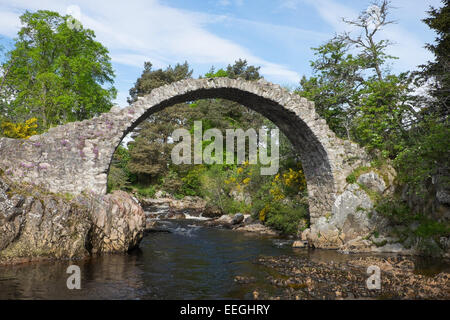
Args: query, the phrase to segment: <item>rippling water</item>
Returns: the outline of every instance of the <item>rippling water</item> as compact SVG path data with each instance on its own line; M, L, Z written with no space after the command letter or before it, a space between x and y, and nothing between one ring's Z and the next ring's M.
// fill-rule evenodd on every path
M75 262L44 262L4 267L0 267L0 299L250 299L254 288L267 287L266 282L262 280L270 273L271 269L251 263L260 255L308 255L310 259L325 261L344 261L350 257L333 251L321 250L293 249L288 241L216 228L204 228L189 220L164 222L171 233L152 233L144 238L138 250L126 255L108 255ZM81 290L69 290L66 286L67 275L66 270L71 263L81 267ZM235 283L233 278L238 275L256 277L256 283L243 285Z

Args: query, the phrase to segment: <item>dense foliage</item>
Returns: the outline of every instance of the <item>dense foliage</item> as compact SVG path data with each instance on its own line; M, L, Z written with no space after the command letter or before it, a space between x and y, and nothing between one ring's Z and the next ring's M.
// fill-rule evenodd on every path
M42 10L35 12L25 12L20 18L23 26L19 31L13 49L7 53L5 62L1 65L2 73L0 77L0 117L10 122L19 123L33 117L38 119L39 127L41 131L53 126L72 121L88 119L102 112L108 111L112 106L111 100L115 98L116 90L112 86L105 88L106 83L112 85L114 75L108 54L108 50L101 44L95 40L95 35L92 30L81 28L71 28L67 22L70 16L62 16L55 12Z
M426 46L434 55L434 61L430 61L426 64L421 66L421 71L419 74L418 81L422 86L425 82L429 89L429 93L433 99L426 99L427 104L423 109L425 114L431 114L445 120L449 113L450 93L450 4L450 0L442 0L443 5L442 8L432 8L428 11L429 17L423 20L437 35L434 44L427 44Z

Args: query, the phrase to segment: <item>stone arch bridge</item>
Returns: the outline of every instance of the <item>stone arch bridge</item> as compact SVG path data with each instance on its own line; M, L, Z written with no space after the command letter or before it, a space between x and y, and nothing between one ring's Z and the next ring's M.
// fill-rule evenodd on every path
M91 119L55 127L43 134L34 136L27 140L0 138L0 168L12 179L20 182L37 183L52 192L78 194L84 191L106 194L107 177L111 160L114 152L124 137L151 114L178 103L207 98L222 98L235 101L252 109L274 122L287 136L300 154L307 182L310 206L311 226L321 217L330 216L338 198L347 186L346 178L354 168L368 163L368 154L354 143L340 139L330 130L325 121L315 111L314 103L265 80L255 81L248 81L225 78L191 79L181 81L155 89L150 94L138 99L134 104L122 109L115 107L109 112Z

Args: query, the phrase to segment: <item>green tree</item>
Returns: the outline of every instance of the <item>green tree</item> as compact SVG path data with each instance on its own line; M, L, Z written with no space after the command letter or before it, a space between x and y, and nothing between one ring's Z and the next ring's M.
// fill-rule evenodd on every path
M428 119L423 121L416 127L412 129L411 139L407 148L400 152L395 161L399 182L409 186L408 191L411 194L423 198L432 184L431 182L434 176L439 175L441 176L439 184L446 189L450 191L450 179L448 169L450 165L450 129L448 122L438 122L433 119Z
M323 45L314 49L317 59L311 63L315 74L310 79L302 78L298 93L316 102L318 113L325 118L331 129L335 131L339 136L354 140L366 146L370 149L381 149L385 156L395 157L402 149L407 135L406 130L410 123L418 117L413 107L410 88L411 80L408 73L392 74L389 69L387 63L391 59L396 59L385 52L390 43L388 39L377 40L380 29L394 22L388 20L389 10L389 1L383 0L374 2L354 20L342 19L359 32L356 36L347 32L338 35Z
M195 111L185 103L181 103L170 107L166 109L153 114L136 129L132 135L134 141L129 143L130 155L130 159L128 166L130 172L136 175L138 182L143 184L156 183L158 178L169 172L169 166L173 144L168 143L171 135L174 130L185 125L188 118L186 114ZM174 67L170 66L164 70L162 69L152 70L152 64L145 61L143 74L137 79L134 87L130 89L130 97L128 100L130 104L140 96L148 94L155 88L181 80L190 78L192 73L187 62L183 64L178 64Z
M175 129L179 128L184 120L183 113L180 109L186 110L189 107L185 105L176 105L154 114L150 116L148 120L141 124L132 135L133 141L128 144L130 152L130 160L128 166L129 170L137 176L137 181L144 184L153 183L157 183L157 179L169 171L169 165L171 161L171 151L174 145L169 140L172 133Z
M389 157L394 158L398 153L404 149L408 137L407 128L409 123L407 120L412 118L410 100L410 91L409 87L410 81L406 73L398 75L387 75L381 82L375 78L366 82L364 89L361 90L361 97L355 117L353 119L353 133L355 140L369 148L369 150L376 149L381 150L384 157Z
M449 36L450 26L450 4L449 0L444 0L441 9L432 8L428 11L429 17L423 20L427 25L437 33L436 42L425 46L435 55L435 60L421 66L421 71L416 73L417 84L429 89L424 95L418 97L417 102L421 107L419 121L413 124L408 131L407 147L403 150L395 160L396 166L399 173L399 181L409 186L409 191L414 194L424 196L432 184L431 180L437 175L441 176L439 184L446 189L450 191L450 181L448 169L450 165L450 149L449 142L450 128L448 120L450 81L449 73L450 67L449 57L450 53L450 40Z
M444 120L449 114L450 94L450 0L443 0L443 6L439 9L431 7L428 12L429 16L422 21L436 32L437 36L434 44L427 44L426 48L434 54L435 59L427 64L421 66L421 71L418 79L419 85L425 85L430 87L429 93L433 99L426 99L426 106L422 113L436 115Z
M140 77L137 80L134 86L129 90L130 98L128 98L128 102L131 103L137 100L138 97L143 96L150 93L154 89L164 85L169 84L181 80L191 78L193 71L189 70L189 66L187 62L180 64L176 64L175 67L169 66L164 70L162 69L152 70L152 62L144 62L144 70Z
M245 60L239 59L232 65L228 65L226 70L227 74L228 77L233 79L240 78L246 80L258 80L262 78L262 77L259 72L260 68L261 67L250 66L252 65L249 66L247 61Z
M227 77L232 79L236 79L238 78L250 81L254 80L258 80L262 78L259 72L260 68L255 66L248 65L248 61L244 59L240 59L235 61L233 65L229 64L226 69L220 69L216 71L214 66L212 66L208 73L204 74L206 78Z
M169 172L171 159L170 153L173 145L169 143L170 136L175 129L182 127L193 130L194 120L203 120L203 131L212 128L218 128L224 132L228 128L246 128L253 127L257 124L262 124L264 119L261 115L235 102L222 99L204 99L190 103L181 103L151 115L147 120L136 129L132 136L135 140L130 143L130 161L128 167L132 173L136 174L140 183L154 183L161 177ZM151 62L145 62L144 71L131 90L129 102L131 103L139 97L150 93L154 88L184 79L191 78L192 73L187 62L163 69L153 70ZM260 79L259 68L247 65L247 60L237 60L234 65L229 65L226 72L222 69L216 72L213 67L205 76L210 77L226 76L234 78L243 78L249 80ZM173 169L184 177L194 166L184 165Z
M37 117L41 122L40 128L44 129L67 122L86 119L107 111L112 107L112 100L116 95L116 90L112 86L114 75L107 49L101 44L95 40L95 35L92 30L81 28L70 28L67 21L71 16L62 16L55 12L40 10L36 12L25 12L20 18L23 25L18 34L14 47L7 55L7 60L2 66L3 73L0 79L0 92L7 103L3 105L2 113L15 122L23 121L31 116Z
M225 134L225 129L237 128L241 128L245 130L249 128L258 128L267 120L260 114L234 101L223 99L204 99L196 102L195 106L198 111L197 117L203 120L203 129L216 128L220 130ZM213 66L204 77L226 77L234 79L243 79L251 81L258 80L262 78L259 72L260 67L250 66L246 60L239 59L232 65L228 65L226 71L220 69L216 72Z
M364 82L362 72L364 63L363 59L353 55L349 52L350 46L341 39L334 38L317 48L313 48L314 52L316 56L316 60L311 62L314 75L308 79L304 75L300 82L300 86L297 92L302 96L310 100L315 102L316 110L327 122L329 126L337 135L342 137L351 138L351 124L356 111L360 96L360 90Z
M116 151L113 156L110 167L107 186L109 191L117 189L123 189L128 187L132 183L136 181L136 176L131 173L128 167L128 165L130 158L129 150L121 145L119 145Z

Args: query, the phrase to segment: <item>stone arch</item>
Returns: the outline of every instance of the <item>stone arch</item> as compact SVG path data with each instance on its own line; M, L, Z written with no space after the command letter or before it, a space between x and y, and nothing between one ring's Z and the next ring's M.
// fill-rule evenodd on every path
M1 159L0 166L14 177L25 181L40 183L53 192L78 194L86 190L102 194L106 193L107 175L113 154L123 138L151 114L178 103L208 98L222 98L235 101L252 109L274 122L286 135L299 152L307 181L310 206L311 222L330 213L337 194L341 193L345 185L345 178L353 168L365 160L365 153L356 144L340 140L328 127L325 121L318 116L313 103L274 84L264 81L249 81L225 78L188 79L157 88L128 107L122 109L115 107L110 111L92 119L56 127L41 135L35 136L25 141L2 138L0 142ZM2 155L13 154L18 161Z

